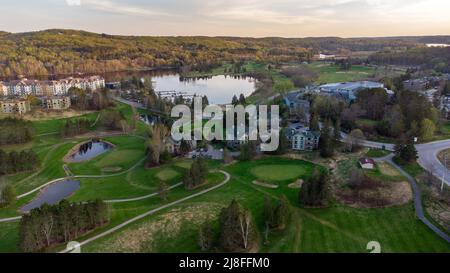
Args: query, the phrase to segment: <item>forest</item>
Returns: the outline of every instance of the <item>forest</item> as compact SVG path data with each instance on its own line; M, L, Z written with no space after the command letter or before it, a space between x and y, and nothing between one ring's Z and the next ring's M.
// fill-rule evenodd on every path
M34 170L40 166L40 161L36 153L31 150L18 152L14 151L8 153L0 149L0 176L2 175L18 173L18 172Z
M0 77L7 78L13 78L21 75L28 76L85 73L99 73L134 69L157 68L179 68L187 65L202 68L226 61L236 61L255 60L272 62L297 61L306 61L319 52L362 51L375 52L387 49L402 50L413 48L423 41L424 37L394 38L354 38L346 39L333 37L319 38L249 38L227 37L156 37L134 36L117 36L91 33L83 31L53 29L44 31L21 33L13 33L1 32L0 37Z
M71 204L66 199L57 204L52 206L45 204L41 207L33 210L28 214L24 215L20 223L20 247L25 252L37 252L42 251L51 246L60 243L65 243L96 228L100 227L108 223L110 218L108 205L100 200L82 203L79 204L75 203Z
M369 57L369 61L374 64L383 65L389 64L390 65L394 65L415 66L420 67L424 69L432 69L438 72L445 73L450 73L450 47L440 48L436 47L432 48L422 47L417 48L413 48L403 52L393 51L392 50L380 52L374 54Z
M25 143L32 140L34 133L34 128L31 122L11 117L6 117L8 118L0 119L0 145L14 144L18 144Z

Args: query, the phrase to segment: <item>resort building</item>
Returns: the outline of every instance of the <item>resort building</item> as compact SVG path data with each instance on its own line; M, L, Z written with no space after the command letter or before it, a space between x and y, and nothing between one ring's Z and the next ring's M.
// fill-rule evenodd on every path
M30 111L31 109L29 101L22 99L16 99L14 100L8 100L0 101L0 104L2 113L11 114L23 114Z
M71 104L71 101L69 96L60 96L58 97L50 97L44 98L42 102L43 108L50 110L64 110L70 108Z
M301 98L303 93L302 91L295 91L289 93L284 96L284 101L285 105L289 108L289 114L291 115L295 115L302 118L300 118L302 122L308 122L310 117L310 103L308 100L304 100Z
M294 133L291 137L291 141L292 147L293 150L302 151L312 151L318 149L320 137L320 133L318 132L311 131L308 129L304 130L302 130Z
M0 91L3 91L3 96L19 96L34 95L39 97L44 96L58 96L67 95L70 88L75 87L87 90L87 89L94 90L100 89L105 87L105 81L102 77L98 76L93 76L85 78L74 78L72 77L60 80L43 81L33 80L24 79L5 82L0 85ZM4 90L2 86L6 86L6 95Z
M333 83L322 85L317 88L317 91L323 94L339 97L347 101L354 101L359 90L368 89L384 88L384 84L376 82L368 81L360 81L358 82L353 82ZM391 91L386 89L386 93L390 94Z

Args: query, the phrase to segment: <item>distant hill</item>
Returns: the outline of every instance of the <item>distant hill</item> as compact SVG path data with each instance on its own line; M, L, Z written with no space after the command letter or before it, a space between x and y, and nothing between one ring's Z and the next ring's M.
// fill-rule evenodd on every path
M37 32L16 33L0 32L0 77L9 77L19 75L27 75L70 74L75 72L88 73L97 73L109 71L117 71L136 68L163 67L179 67L187 65L195 67L207 67L223 61L252 60L263 60L272 62L289 61L301 61L310 59L313 54L320 52L335 52L344 50L355 51L379 51L392 48L404 50L414 47L419 43L425 41L445 41L450 38L423 37L393 38L356 38L346 39L333 37L317 38L252 38L230 37L164 37L122 36L103 34L99 34L76 30L51 29Z

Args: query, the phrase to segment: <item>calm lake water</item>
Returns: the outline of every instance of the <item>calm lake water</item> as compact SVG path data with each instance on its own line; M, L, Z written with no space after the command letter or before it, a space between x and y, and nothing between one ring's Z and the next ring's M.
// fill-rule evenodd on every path
M426 45L428 46L426 47L450 47L450 44L441 44L435 43L431 43Z
M225 76L223 75L206 78L183 80L177 75L165 75L161 76L157 76L152 78L154 89L157 91L170 91L172 90L185 92L190 95L206 95L208 98L210 103L219 104L223 104L230 103L234 95L239 96L241 93L248 97L255 89L255 80L251 78L235 77Z
M105 142L104 142L97 140L92 140L88 142L83 144L79 147L78 151L74 153L70 156L70 161L73 162L77 162L86 161L106 152L113 148L113 146Z
M34 200L29 203L21 208L21 212L26 213L30 211L35 208L39 208L46 203L50 205L56 204L67 197L74 193L74 192L80 188L80 184L78 181L66 180L64 181L56 182L43 189Z

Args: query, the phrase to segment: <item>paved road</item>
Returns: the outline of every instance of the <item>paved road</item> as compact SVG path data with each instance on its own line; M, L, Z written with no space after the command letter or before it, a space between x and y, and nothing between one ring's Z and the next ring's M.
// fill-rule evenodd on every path
M165 116L168 116L168 114L164 112L158 110L150 109L146 107L141 103L131 101L124 99L120 97L110 97L113 99L117 101L134 107L138 109L147 110L153 113Z
M396 144L378 142L365 140L362 140L361 143L362 146L369 148L379 149L383 149L390 151L394 151L395 145ZM342 132L341 133L341 141L345 141L348 135L346 133Z
M0 219L0 223L11 222L19 221L22 217L23 216L19 216L15 217L7 218Z
M151 210L147 212L137 216L119 225L104 232L94 236L84 241L79 243L80 247L89 243L93 241L108 235L132 223L165 209L179 204L191 199L205 194L221 187L228 183L231 177L226 171L218 171L225 175L225 180L221 183L217 185L199 192L188 196L173 202ZM64 250L59 253L66 253L71 252L71 250Z
M448 169L441 163L437 157L439 152L446 149L450 149L450 140L442 140L444 141L439 141L423 144L419 144L415 145L419 155L418 162L423 168L433 173L436 177L440 179L444 178L445 183L450 186L450 173Z
M414 198L414 203L416 215L424 224L443 239L450 243L450 236L441 230L432 223L425 217L423 209L420 189L417 184L414 178L407 173L399 166L392 160L394 155L392 154L388 156L380 159L378 159L386 162L390 164L394 167L406 177L410 183L413 190Z
M441 163L437 157L439 152L446 149L450 149L450 139L445 140L428 143L420 144L416 144L415 146L418 152L418 162L422 168L432 173L439 179L444 179L444 182L450 187L450 171ZM381 149L384 148L389 151L395 151L395 145L390 143L385 143L370 141L363 141L361 142L364 147ZM345 141L347 134L341 132L342 141Z
M155 192L144 196L134 198L122 199L105 200L106 203L122 203L129 202L138 201L153 197L159 194L159 192ZM170 190L180 186L184 184L181 182L179 183L178 183L167 188Z

